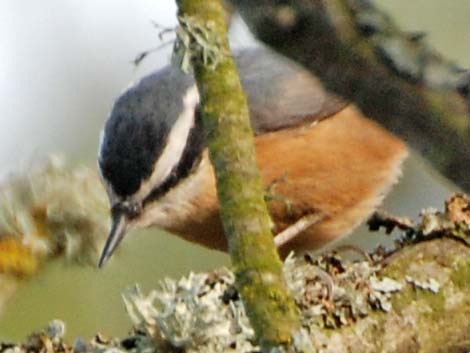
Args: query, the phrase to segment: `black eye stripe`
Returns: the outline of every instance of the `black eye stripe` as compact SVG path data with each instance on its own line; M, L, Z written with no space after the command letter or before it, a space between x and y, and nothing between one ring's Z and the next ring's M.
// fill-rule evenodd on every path
M160 185L153 189L147 197L143 201L143 208L147 204L158 199L179 183L190 175L196 168L199 164L202 158L202 153L205 147L205 141L203 133L200 109L199 104L195 110L195 122L192 128L190 129L185 147L178 163L164 181Z

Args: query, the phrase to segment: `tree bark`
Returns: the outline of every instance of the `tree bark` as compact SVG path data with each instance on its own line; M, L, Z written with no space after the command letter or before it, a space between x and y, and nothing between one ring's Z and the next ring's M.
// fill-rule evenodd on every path
M407 276L425 273L428 278L436 278L441 286L438 293L421 289L409 284L406 288L392 299L393 310L387 313L375 313L349 327L345 327L333 333L329 338L325 351L333 353L350 352L372 353L379 352L434 352L464 352L470 349L470 287L469 258L470 248L450 239L441 239L419 244L415 246L406 248L399 252L383 272L384 275L407 283ZM465 271L461 266L467 267Z

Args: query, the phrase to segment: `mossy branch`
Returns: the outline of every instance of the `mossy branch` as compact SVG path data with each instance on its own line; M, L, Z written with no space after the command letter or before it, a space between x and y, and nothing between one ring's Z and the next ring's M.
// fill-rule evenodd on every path
M403 219L379 216L374 219L374 226L398 227L406 230L396 250L388 252L380 248L367 257L361 257L355 261L345 260L338 251L320 256L288 257L283 268L288 285L295 294L295 302L301 310L302 325L308 330L315 352L334 353L418 352L422 353L467 352L470 348L470 197L457 195L448 201L445 212L427 211L417 226ZM137 287L124 294L127 310L135 325L128 336L120 339L110 339L98 334L89 343L80 338L71 346L63 342L64 325L56 320L46 330L32 335L22 345L0 343L0 353L67 352L86 353L122 352L137 353L154 352L255 353L261 351L256 342L253 329L246 315L246 308L235 287L235 275L227 269L220 269L210 273L192 274L176 281L167 279L156 289L144 295Z
M247 100L242 88L235 64L230 54L224 10L219 0L178 0L178 17L181 27L176 47L176 53L184 69L188 63L192 64L201 100L201 113L211 160L215 170L222 221L227 238L237 287L246 306L247 312L263 351L268 352L275 348L288 347L293 341L293 337L300 334L301 327L298 310L282 276L282 265L274 243L271 231L271 223L264 199L264 192L259 172L256 165L253 133L250 124Z
M421 34L403 32L393 22L391 18L375 7L371 1L355 0L293 0L287 1L263 0L259 1L243 0L231 0L251 29L258 38L286 56L300 63L318 77L328 89L353 102L370 118L375 120L402 138L431 162L436 169L466 191L470 191L470 136L468 126L470 75L428 46Z

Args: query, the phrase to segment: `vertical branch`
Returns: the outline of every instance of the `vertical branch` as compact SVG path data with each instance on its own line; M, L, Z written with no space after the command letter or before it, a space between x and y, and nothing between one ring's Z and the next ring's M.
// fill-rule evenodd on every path
M236 275L236 284L246 306L248 314L262 348L266 352L275 347L288 346L292 341L292 337L300 331L300 321L297 307L287 288L282 272L281 262L274 244L270 229L271 223L263 196L263 188L259 172L256 165L253 135L249 120L247 101L239 79L235 64L230 54L224 11L219 0L176 0L179 8L178 16L181 27L179 40L174 51L180 51L183 66L187 63L192 63L201 100L201 111L211 160L215 170L222 221L228 241L233 268Z

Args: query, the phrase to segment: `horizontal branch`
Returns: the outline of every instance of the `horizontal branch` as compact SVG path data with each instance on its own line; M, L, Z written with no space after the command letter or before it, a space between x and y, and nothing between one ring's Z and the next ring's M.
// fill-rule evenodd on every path
M357 261L348 261L341 257L341 250L320 256L288 257L284 265L284 270L288 284L295 294L295 299L302 312L302 324L310 333L310 339L318 352L419 352L426 353L449 352L464 352L470 350L470 246L470 197L458 195L447 201L445 212L429 211L423 215L422 222L416 225L398 218L375 219L375 226L394 224L407 232L395 251L388 252L381 248ZM47 348L49 352L73 351L82 353L114 348L122 352L148 351L155 352L259 352L254 340L254 332L248 321L243 304L234 285L235 275L226 268L209 273L193 274L178 280L165 279L157 289L145 295L136 287L123 294L127 310L135 325L129 336L119 339L108 339L99 334L89 342L78 340L72 348L63 341L63 323L53 322L47 330L33 335L22 344L0 344L0 353L13 349L17 352L37 352Z

